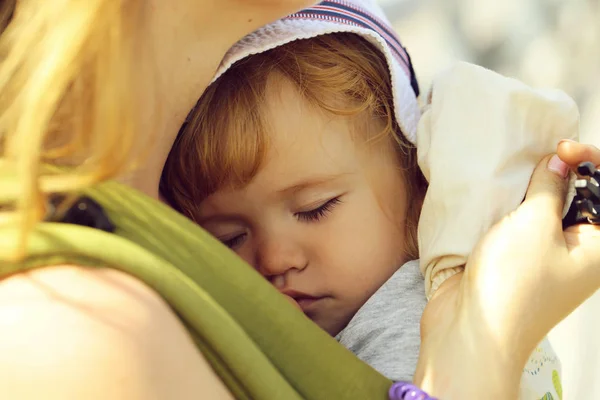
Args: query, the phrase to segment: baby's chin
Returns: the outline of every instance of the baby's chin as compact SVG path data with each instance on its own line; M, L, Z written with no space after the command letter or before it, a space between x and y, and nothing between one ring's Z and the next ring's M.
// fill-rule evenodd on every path
M338 316L334 317L327 315L323 315L315 313L315 315L309 315L312 313L307 313L307 316L316 324L322 329L330 335L335 337L347 326L351 319L351 316L346 318Z
M331 313L324 310L309 311L305 312L295 299L288 295L282 294L292 305L302 312L313 322L330 335L334 337L338 335L347 325L350 321L353 315L347 316L339 316L341 315L332 316Z

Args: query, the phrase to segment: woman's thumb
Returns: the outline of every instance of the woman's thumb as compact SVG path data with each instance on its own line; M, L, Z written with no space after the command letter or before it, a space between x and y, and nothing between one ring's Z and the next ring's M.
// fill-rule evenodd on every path
M562 218L562 214L568 187L569 166L565 163L555 154L546 157L539 163L533 173L525 198L525 203L529 203L533 204L535 208L542 207L550 213L549 217L556 216L560 222Z

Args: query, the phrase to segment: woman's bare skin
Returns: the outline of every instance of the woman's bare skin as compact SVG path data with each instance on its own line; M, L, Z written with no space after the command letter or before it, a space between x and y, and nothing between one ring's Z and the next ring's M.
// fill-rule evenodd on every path
M0 281L0 346L2 353L0 360L0 392L4 398L57 400L70 399L125 399L129 400L170 399L228 399L232 397L192 342L185 328L160 297L143 283L122 272L108 269L91 269L64 264L16 275ZM147 111L140 121L141 129L152 134L155 140L144 165L125 181L153 198L158 198L158 185L162 168L181 124L208 84L226 50L237 40L258 27L310 4L307 0L180 0L176 2L149 0L145 6L144 20L137 24L136 38L149 48L148 59L138 61L155 66L159 79L144 92L139 93L140 108ZM160 99L160 119L155 117L154 99Z

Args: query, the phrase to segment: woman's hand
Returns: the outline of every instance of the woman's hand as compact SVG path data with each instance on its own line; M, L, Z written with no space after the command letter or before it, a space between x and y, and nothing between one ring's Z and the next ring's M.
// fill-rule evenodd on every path
M583 161L591 161L600 166L600 149L572 142L562 142L558 148L558 157L546 157L534 172L525 200L521 206L494 226L477 245L468 262L464 274L458 275L445 282L425 309L421 324L422 334L421 355L415 378L420 385L431 394L444 400L480 398L516 399L523 366L533 349L552 328L600 287L600 226L580 225L563 232L561 217L567 187L566 172Z

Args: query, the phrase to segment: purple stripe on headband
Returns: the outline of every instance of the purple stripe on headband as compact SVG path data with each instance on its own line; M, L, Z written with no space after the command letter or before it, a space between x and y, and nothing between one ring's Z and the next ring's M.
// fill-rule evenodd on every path
M339 0L327 0L285 18L288 19L313 19L344 24L368 29L373 31L383 38L391 50L394 57L399 62L401 67L409 78L415 94L418 96L419 92L418 84L410 61L410 57L400 42L398 38L385 22L364 10L347 2Z
M292 15L287 18L293 19L316 19L340 23L369 29L374 31L385 40L392 51L392 53L408 76L410 73L406 60L402 57L400 52L389 39L385 33L371 24L365 19L356 14L351 13L334 9L330 7L314 7Z
M361 18L362 21L369 23L374 24L381 36L385 38L389 45L397 54L400 58L402 63L408 65L409 63L407 54L395 32L386 25L388 24L372 14L357 6L354 6L346 2L338 0L330 0L328 1L323 1L316 6L317 8L326 7L332 7L335 9L343 9L352 15L356 15Z

